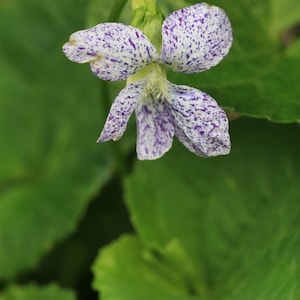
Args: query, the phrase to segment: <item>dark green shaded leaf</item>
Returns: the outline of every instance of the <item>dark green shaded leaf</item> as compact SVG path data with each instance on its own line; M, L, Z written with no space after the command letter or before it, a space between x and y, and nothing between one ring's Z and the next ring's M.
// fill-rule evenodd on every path
M104 120L101 105L101 93L97 79L89 71L87 66L79 66L68 61L62 54L61 46L68 38L71 32L84 24L86 1L53 1L39 2L31 0L5 2L0 4L0 41L1 45L0 56L0 90L2 96L0 100L0 132L1 140L0 155L1 159L0 182L0 277L5 278L13 276L17 271L33 266L42 254L52 248L54 243L74 230L89 201L106 181L114 169L114 164L108 146L95 143Z
M22 286L17 286L13 285L6 289L0 296L0 300L75 300L75 295L71 291L65 290L60 288L55 285L50 285L43 287L39 287L34 285Z
M300 2L292 0L288 1L282 0L257 1L253 0L233 1L216 1L212 4L222 7L228 14L232 23L234 35L233 45L227 57L217 66L211 70L195 75L183 75L170 72L169 76L170 80L179 84L192 85L212 95L222 106L230 108L239 113L254 117L265 118L280 122L295 122L300 120L300 88L298 83L300 76L300 60L299 55L291 57L288 50L297 40L286 41L290 28L300 23Z

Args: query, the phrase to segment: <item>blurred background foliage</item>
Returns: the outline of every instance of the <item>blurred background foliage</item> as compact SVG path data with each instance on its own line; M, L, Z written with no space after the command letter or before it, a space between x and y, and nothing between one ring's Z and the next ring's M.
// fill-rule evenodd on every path
M126 0L94 0L1 0L0 5L0 277L0 300L48 300L95 299L99 298L113 300L155 299L172 300L247 300L253 299L266 300L299 299L300 207L299 161L300 111L300 2L295 0L215 0L209 3L223 7L231 19L234 32L234 43L231 51L221 64L209 71L194 75L182 75L168 72L168 78L175 83L191 85L209 93L225 108L233 119L231 123L232 153L226 157L202 159L193 155L176 142L170 152L157 161L137 162L135 152L135 122L133 117L123 138L117 143L95 144L112 101L125 82L106 83L93 76L87 66L71 63L62 55L61 47L72 32L106 21L130 22L132 13ZM177 9L197 3L191 0L159 0L159 4L166 15Z

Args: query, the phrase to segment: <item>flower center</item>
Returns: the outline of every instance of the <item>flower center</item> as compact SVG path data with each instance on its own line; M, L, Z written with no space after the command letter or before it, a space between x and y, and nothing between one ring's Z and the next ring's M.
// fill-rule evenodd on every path
M152 63L127 79L127 85L139 80L146 80L145 95L146 98L149 94L150 95L156 99L166 98L167 92L167 83L165 71L162 65L160 65L156 63Z

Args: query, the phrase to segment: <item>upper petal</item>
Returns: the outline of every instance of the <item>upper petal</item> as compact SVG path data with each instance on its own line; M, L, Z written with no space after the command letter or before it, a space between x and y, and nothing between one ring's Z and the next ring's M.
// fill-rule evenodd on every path
M191 151L200 156L205 157L229 154L231 148L229 133L229 126L227 117L224 111L218 105L214 99L201 91L191 87L185 86L180 86L169 83L169 99L172 109L171 111L174 118L175 129L175 133L179 140Z
M125 87L118 95L114 101L112 105L106 121L105 125L97 142L102 142L110 140L119 140L122 136L126 129L128 120L136 107L137 103L139 102L143 95L146 84L145 80L141 80L133 83Z
M209 5L205 3L201 3L178 10L169 15L164 21L162 29L162 44L161 61L171 66L174 71L185 73L197 73L211 68L219 63L227 54L232 44L232 29L229 19L224 11L218 7Z
M126 79L153 61L157 60L157 51L148 38L144 35L142 31L131 26L118 23L102 23L88 29L75 32L70 36L70 40L63 47L63 52L71 61L79 63L85 63L89 62L93 73L101 79L114 81Z
M139 102L136 108L137 132L137 152L138 158L142 160L147 159L156 159L160 157L171 148L174 134L174 127L169 105L162 97L157 98L152 95L148 95L140 102Z

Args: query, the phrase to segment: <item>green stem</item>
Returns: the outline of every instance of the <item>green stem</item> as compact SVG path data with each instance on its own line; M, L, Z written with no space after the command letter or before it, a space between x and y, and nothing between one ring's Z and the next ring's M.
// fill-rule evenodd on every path
M113 7L107 20L107 22L117 21L118 20L121 13L123 9L127 2L127 0L115 0L114 6Z
M131 4L133 13L133 17L131 23L131 25L143 31L143 33L147 36L158 51L160 51L161 45L161 28L164 17L162 12L160 8L156 4L156 0L131 0Z
M156 12L156 0L131 0L131 6L133 11L138 9L142 7L143 8L144 8L151 14L155 14Z

